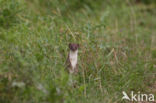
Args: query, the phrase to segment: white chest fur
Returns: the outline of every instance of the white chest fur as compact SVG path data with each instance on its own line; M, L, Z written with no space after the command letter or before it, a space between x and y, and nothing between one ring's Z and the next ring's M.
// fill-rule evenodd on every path
M74 51L70 51L69 56L70 61L71 63L72 69L76 69L75 68L77 64L78 51L77 49L76 51L72 52Z

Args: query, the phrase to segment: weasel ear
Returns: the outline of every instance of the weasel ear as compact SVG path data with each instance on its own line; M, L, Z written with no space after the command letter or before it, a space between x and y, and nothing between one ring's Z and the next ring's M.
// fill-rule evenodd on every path
M69 49L71 47L71 43L69 43L68 47L69 45Z
M79 43L78 45L77 43L78 49L80 47Z

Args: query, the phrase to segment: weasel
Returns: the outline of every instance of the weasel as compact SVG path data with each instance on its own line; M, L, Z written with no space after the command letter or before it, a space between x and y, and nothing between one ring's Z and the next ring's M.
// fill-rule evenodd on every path
M79 44L71 43L70 42L69 47L70 51L69 51L66 63L67 65L67 70L70 72L68 73L74 74L72 73L77 73L78 71L78 52Z

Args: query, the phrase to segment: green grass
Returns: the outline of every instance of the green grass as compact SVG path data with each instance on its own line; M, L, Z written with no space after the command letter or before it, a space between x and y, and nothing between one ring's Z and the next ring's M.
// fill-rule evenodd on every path
M156 28L155 30L156 24L156 5L153 3L147 4L130 2L130 0L118 0L114 1L104 0L100 0L96 2L93 0L74 0L76 1L68 0L0 0L0 103L56 103L60 102L69 103L127 103L127 101L122 101L122 91L129 93L132 91L144 93L152 93L156 95L156 89L154 85L156 85ZM71 42L75 42L80 44L79 55L79 74L75 76L73 75L69 75L64 69L64 63L65 63L68 51L68 44ZM74 81L75 86L72 85Z

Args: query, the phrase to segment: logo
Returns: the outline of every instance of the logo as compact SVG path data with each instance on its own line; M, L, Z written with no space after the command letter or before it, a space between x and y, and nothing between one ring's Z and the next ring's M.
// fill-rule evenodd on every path
M130 95L126 95L128 94L124 91L122 93L123 95L122 100L134 101L139 102L147 101L148 102L154 102L154 94L143 94L139 92L138 93L134 93L134 91L131 91Z

